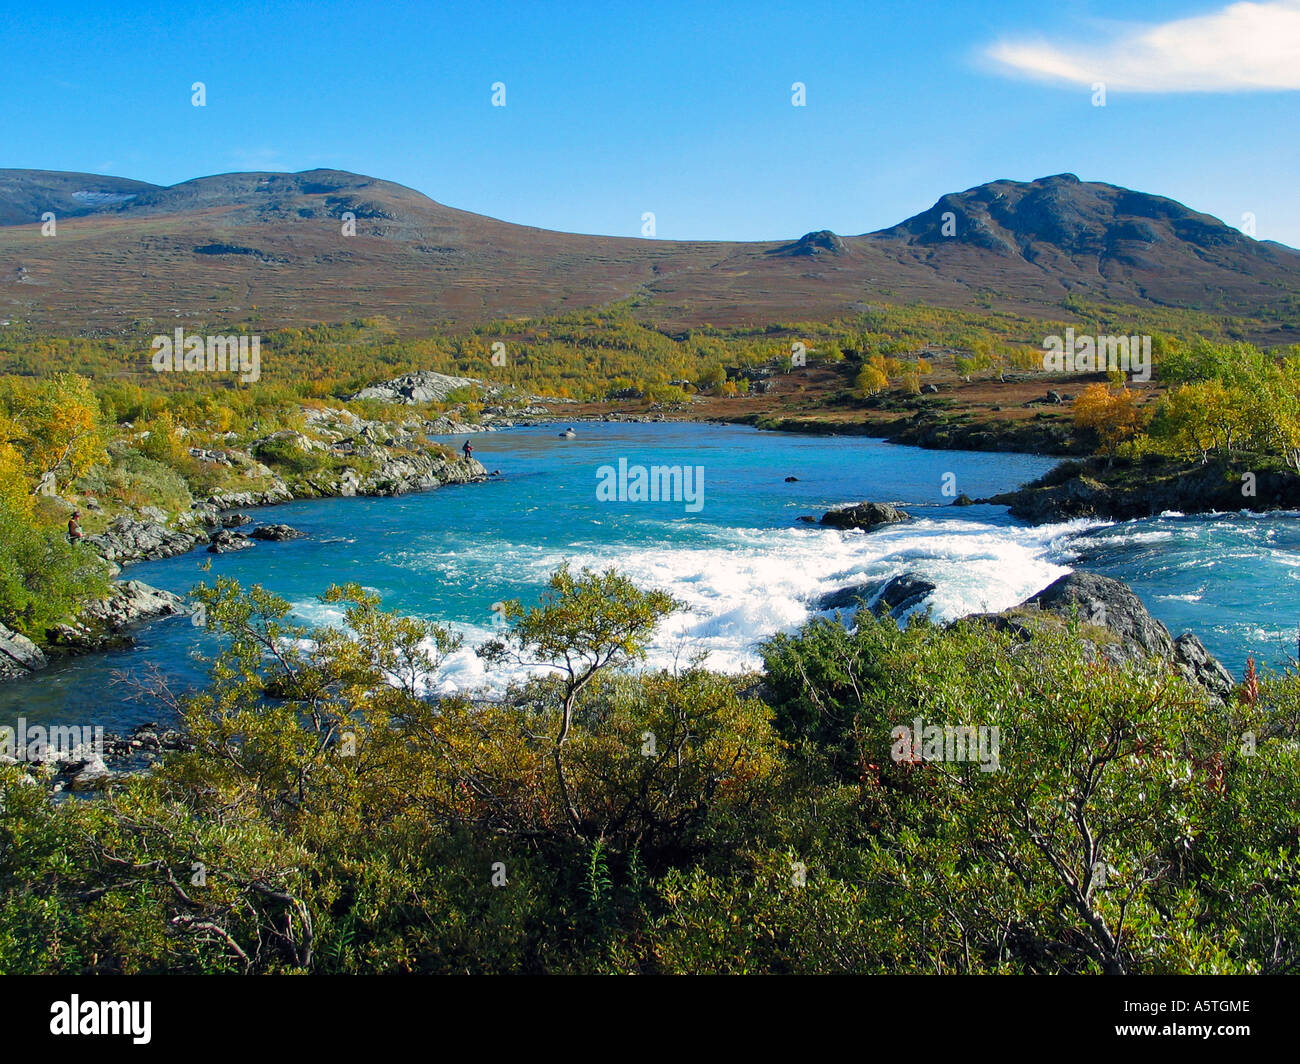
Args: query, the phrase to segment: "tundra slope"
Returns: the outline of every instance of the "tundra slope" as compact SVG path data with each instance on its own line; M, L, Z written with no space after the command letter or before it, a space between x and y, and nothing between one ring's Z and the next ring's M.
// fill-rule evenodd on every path
M117 178L34 170L2 170L0 179L0 314L45 331L127 333L146 322L207 322L215 329L251 318L268 327L386 316L407 336L513 317L533 317L637 297L647 318L668 329L830 319L859 312L874 301L968 308L992 306L1047 317L1070 295L1112 303L1252 314L1284 323L1266 327L1262 342L1295 342L1294 294L1300 287L1300 251L1248 237L1222 222L1169 199L1062 174L1027 182L999 180L940 198L932 207L892 227L854 237L816 231L798 239L755 242L671 241L562 233L513 224L444 206L407 187L347 172L239 173L200 178L165 188ZM42 239L40 218L48 210L59 218L59 240ZM345 215L354 220L355 235L344 236Z

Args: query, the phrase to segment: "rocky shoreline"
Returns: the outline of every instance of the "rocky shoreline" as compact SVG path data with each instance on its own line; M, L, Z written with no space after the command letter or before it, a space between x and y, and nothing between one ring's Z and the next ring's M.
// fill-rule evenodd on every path
M446 418L406 420L396 427L335 408L303 408L305 432L279 431L252 441L247 447L215 450L192 448L189 455L197 461L224 468L231 477L250 482L247 490L227 490L192 502L188 512L170 514L152 504L116 515L102 531L85 535L82 544L103 559L113 577L127 564L182 555L204 545L213 553L252 548L258 540L278 542L302 535L285 525L268 524L244 533L233 530L254 522L244 511L305 498L397 495L454 484L481 483L493 476L479 461L428 442L434 432L490 431L499 426L491 422L471 427ZM98 651L131 645L131 630L150 621L189 612L182 598L135 580L114 580L107 598L87 605L76 618L48 630L42 646L0 624L0 682L22 678L47 667L52 657ZM261 460L268 451L287 452L321 462L293 476L281 475ZM84 503L92 512L98 504Z
M1009 424L1004 422L956 420L932 411L918 410L909 417L895 417L873 422L820 420L796 417L774 419L755 414L723 419L707 419L715 422L748 425L763 431L787 432L811 435L862 436L884 440L891 443L934 450L964 450L999 453L1026 453L1067 457L1086 453L1083 446L1057 424L1035 421L1025 424Z
M1034 524L1056 523L1079 518L1126 520L1158 516L1164 512L1193 513L1235 513L1245 510L1256 512L1300 509L1300 474L1288 469L1255 468L1218 461L1194 464L1155 458L1143 461L1107 463L1101 459L1062 463L1043 477L1016 490L973 502L1008 506L1011 515Z
M171 729L160 729L156 722L137 725L128 736L105 734L99 738L80 742L67 749L53 749L51 744L43 743L40 752L20 757L0 752L0 766L19 767L24 771L15 777L22 784L44 787L53 796L101 791L119 777L149 771L167 752L191 750L194 746L181 732Z
M1011 515L1033 524L1057 523L1083 517L1119 521L1158 516L1164 512L1193 513L1225 513L1300 510L1300 472L1244 456L1235 464L1218 459L1197 463L1153 455L1136 460L1087 456L1067 458L1040 479L980 500L961 496L955 505L989 504L1007 506ZM1021 426L1014 429L977 422L953 426L929 417L913 417L904 428L890 432L888 426L786 419L775 423L762 423L753 416L723 422L752 425L762 430L794 432L815 435L855 435L883 439L891 443L937 449L1077 456L1079 448L1062 444L1060 434L1050 427Z

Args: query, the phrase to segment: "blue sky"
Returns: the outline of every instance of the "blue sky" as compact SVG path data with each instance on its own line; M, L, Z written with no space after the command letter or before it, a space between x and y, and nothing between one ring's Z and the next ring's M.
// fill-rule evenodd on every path
M1088 0L903 3L522 3L137 3L0 2L0 166L108 173L165 184L232 170L346 169L400 182L452 206L522 223L575 232L640 235L642 212L654 211L659 238L763 240L827 228L850 235L885 227L930 206L940 195L999 178L1029 179L1063 171L1172 197L1238 226L1251 211L1259 237L1300 245L1300 0L1237 4L1145 0L1139 5ZM1092 82L1107 81L1106 107L1093 106ZM194 81L206 83L207 106L190 105ZM506 85L506 107L491 106L493 82ZM791 104L794 82L806 84L806 107Z

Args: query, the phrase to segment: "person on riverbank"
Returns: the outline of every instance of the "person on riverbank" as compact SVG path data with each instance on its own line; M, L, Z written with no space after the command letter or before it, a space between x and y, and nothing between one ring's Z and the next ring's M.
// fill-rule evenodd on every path
M464 444L462 449L464 456L468 459L472 458L473 449L469 440L467 439Z
M73 513L68 522L67 531L67 536L70 544L76 545L83 539L84 534L79 524L79 519L81 515L79 509Z

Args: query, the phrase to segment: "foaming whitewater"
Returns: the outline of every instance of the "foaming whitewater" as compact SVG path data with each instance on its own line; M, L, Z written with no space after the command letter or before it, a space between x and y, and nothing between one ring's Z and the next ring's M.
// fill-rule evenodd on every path
M1079 521L1030 529L989 504L955 510L942 488L950 483L973 498L988 497L1044 474L1056 461L1043 456L920 450L863 438L806 437L731 426L687 424L584 424L574 439L559 439L550 427L494 433L474 441L477 454L501 479L390 498L298 500L261 514L262 522L286 523L304 532L299 539L216 556L200 552L131 566L126 575L180 595L220 575L281 595L304 624L342 626L342 611L317 599L331 585L355 583L377 594L386 609L439 622L464 635L465 645L428 683L439 692L500 688L523 672L486 670L472 650L495 635L493 603L512 598L532 605L560 564L621 571L639 586L664 588L688 607L664 622L647 657L650 668L671 668L702 654L713 669L737 673L759 667L758 643L809 620L827 593L912 572L938 587L924 604L939 621L1014 606L1072 568L1085 568L1126 582L1175 635L1190 629L1237 674L1250 654L1262 665L1279 668L1295 650L1300 608L1300 523L1294 514L1177 515L1119 523ZM99 723L119 731L168 712L129 683L155 671L178 694L206 686L206 667L194 654L219 650L217 637L175 618L140 628L130 649L61 659L30 679L0 685L0 721L23 717L34 723ZM625 458L631 463L703 467L705 507L692 513L681 503L610 502L597 497L598 470ZM829 529L798 520L864 500L896 503L915 519L864 533Z
M1068 539L1103 523L1085 520L1037 527L993 526L975 521L922 519L865 533L818 528L717 530L709 546L686 549L596 545L539 551L519 543L498 550L518 576L539 585L566 560L573 568L616 569L642 588L663 588L686 606L664 621L647 652L646 668L673 668L701 655L710 669L735 673L759 668L758 643L775 633L792 631L817 614L817 602L830 591L910 572L930 579L938 588L922 605L940 622L975 613L997 611L1017 604L1067 572ZM490 625L448 624L466 639L463 649L448 658L431 688L442 693L480 688L498 690L528 674L522 667L487 670L472 649L497 634ZM465 568L454 558L432 554L403 559L414 571L451 573ZM335 622L319 604L302 602L296 606L306 620Z

